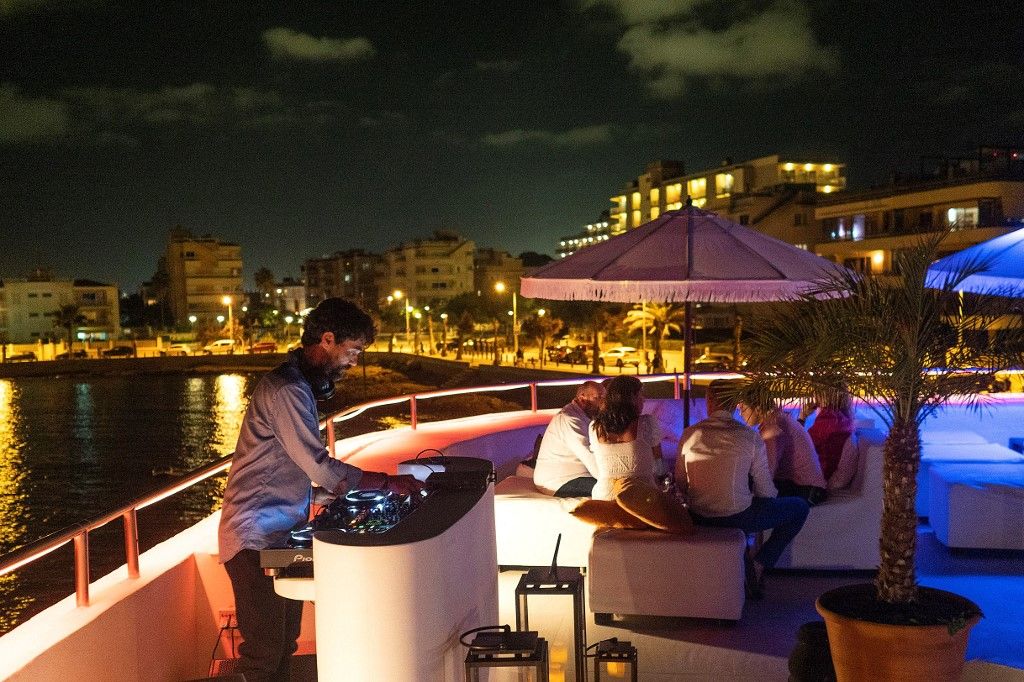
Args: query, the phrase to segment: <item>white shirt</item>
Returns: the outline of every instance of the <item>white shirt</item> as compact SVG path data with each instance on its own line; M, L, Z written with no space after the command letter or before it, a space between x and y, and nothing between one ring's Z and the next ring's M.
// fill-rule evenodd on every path
M774 410L763 417L759 429L760 435L765 442L769 466L775 480L791 481L800 486L826 487L819 460L812 441L805 429L789 414L780 410Z
M596 467L593 454L590 449L588 430L591 420L579 405L573 402L565 406L551 421L545 431L538 453L534 474L534 485L544 493L552 495L564 484L576 478L588 476L596 477Z
M592 494L593 499L611 500L615 480L622 478L637 478L655 486L656 466L653 449L661 443L661 432L656 420L651 415L641 414L638 421L636 437L633 441L618 443L603 443L598 440L593 422L589 427L591 447L594 453L598 475Z
M707 418L683 431L676 466L676 481L688 480L689 507L696 513L708 517L730 516L748 508L754 497L775 497L778 493L772 481L764 442L756 431L733 418L732 414L724 411L716 411ZM749 484L752 478L753 490Z

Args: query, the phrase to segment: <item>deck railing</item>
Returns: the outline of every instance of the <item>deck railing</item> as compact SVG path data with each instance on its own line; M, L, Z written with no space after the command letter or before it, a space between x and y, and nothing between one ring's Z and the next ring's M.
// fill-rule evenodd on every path
M80 607L89 606L90 571L89 566L89 533L119 518L123 521L125 559L129 579L139 578L139 556L137 512L225 471L231 466L231 454L192 471L169 484L139 497L126 504L41 538L0 557L0 575L10 573L47 555L70 542L74 544L74 567L76 604ZM486 392L529 391L531 411L538 411L538 389L577 385L589 377L581 376L571 378L430 391L371 401L328 415L320 425L326 432L327 443L332 455L336 455L335 423L349 420L371 409L408 403L410 415L410 427L414 429L418 427L417 405L419 401L448 396ZM646 375L638 377L643 383L674 382L673 396L679 400L681 393L681 377L677 374L665 375Z

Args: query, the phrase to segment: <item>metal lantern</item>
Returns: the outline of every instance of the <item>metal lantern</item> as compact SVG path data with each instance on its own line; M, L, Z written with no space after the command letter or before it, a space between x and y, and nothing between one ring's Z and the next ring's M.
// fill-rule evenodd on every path
M515 590L516 600L516 629L528 630L529 626L528 597L540 595L560 595L572 597L575 668L575 678L577 682L585 682L585 655L586 625L583 575L578 568L569 568L553 566L551 568L533 569L522 576Z
M637 650L629 641L620 641L616 637L598 642L595 646L597 651L593 654L594 664L594 682L613 679L628 679L634 682L638 681Z
M548 682L548 645L545 639L539 637L536 631L513 631L509 625L476 628L461 634L460 642L469 649L465 660L466 676L468 682L477 682L481 681L480 670L488 668L505 668L519 671L520 679L529 682ZM470 643L465 640L470 635L476 635Z

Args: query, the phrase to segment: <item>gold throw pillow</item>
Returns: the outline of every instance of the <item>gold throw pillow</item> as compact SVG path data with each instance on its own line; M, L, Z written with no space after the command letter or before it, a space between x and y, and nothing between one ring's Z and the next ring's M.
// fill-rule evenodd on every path
M657 489L651 485L638 479L625 478L616 480L613 489L613 496L617 505L627 512L654 528L681 535L691 535L694 531L694 524L687 510L672 496Z

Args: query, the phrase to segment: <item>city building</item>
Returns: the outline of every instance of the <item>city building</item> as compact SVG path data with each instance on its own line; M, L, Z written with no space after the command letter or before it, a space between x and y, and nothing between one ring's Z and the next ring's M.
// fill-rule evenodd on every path
M165 265L168 279L167 294L171 315L176 325L184 325L195 322L206 323L230 313L231 306L243 299L241 245L221 241L211 236L196 237L186 230L178 228L171 231L165 255ZM232 304L224 304L225 296L231 297Z
M75 341L104 341L120 335L120 312L117 286L88 280L68 280L55 278L46 269L38 269L26 278L8 278L0 282L0 336L4 343L30 343L39 341L66 340L66 331L57 325L57 312L64 306L75 306L82 321L73 326Z
M389 249L384 255L385 262L382 295L388 295L395 291L401 292L411 306L421 306L448 300L460 294L474 291L474 261L475 243L451 231L438 230L428 239L416 239Z
M742 225L747 225L769 235L805 248L813 248L819 237L819 231L814 223L814 208L820 197L845 189L844 164L783 158L777 154L737 163L727 159L717 168L687 174L681 162L660 160L649 164L643 174L626 184L624 192L611 198L612 206L609 212L609 235L615 235L653 220L666 211L684 207L688 197L695 206L706 209Z
M366 252L360 249L336 252L332 254L306 260L301 269L305 281L307 307L313 307L325 299L333 297L343 297L354 301L364 307L375 308L383 294L379 290L379 285L384 269L384 259L382 255Z
M559 258L564 258L584 247L607 239L612 235L609 220L609 211L605 209L595 222L587 224L582 231L571 235L561 237L556 252Z
M272 304L282 315L290 313L297 314L307 308L307 292L305 284L290 277L286 277L276 284L272 296Z
M501 250L490 248L478 248L474 255L474 265L473 278L475 291L493 291L496 283L500 282L506 285L510 291L514 288L518 291L520 279L524 272L523 263L521 259Z
M815 222L820 232L814 252L860 272L882 274L892 271L893 255L917 242L923 234L949 229L940 256L948 254L1024 226L1024 148L981 147L976 156L965 158L924 158L919 173L912 176L895 176L888 186L822 199L814 209Z

